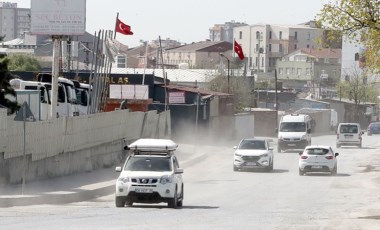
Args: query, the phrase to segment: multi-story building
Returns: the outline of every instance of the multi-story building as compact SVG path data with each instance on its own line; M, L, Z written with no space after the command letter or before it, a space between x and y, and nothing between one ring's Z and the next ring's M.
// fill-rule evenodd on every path
M199 42L181 46L176 48L170 49L165 50L163 55L164 63L168 65L178 66L186 62L189 68L208 69L214 69L220 67L220 63L223 61L221 55L221 53L228 58L232 60L231 52L226 52L232 50L232 44L224 41L220 42L202 41L204 42Z
M317 96L320 90L326 91L335 88L336 83L340 81L341 71L342 49L331 49L327 48L323 49L308 49L304 48L295 51L278 60L276 64L277 68L277 77L279 81L283 82L283 86L287 88L298 89L310 89L310 92Z
M12 40L16 38L23 38L25 32L30 31L31 25L31 20L30 18L31 10L26 8L17 8L17 3L5 2L0 2L0 35L4 37L3 41L8 41Z
M323 30L316 27L316 23L312 21L307 23L298 25L284 25L262 24L248 25L234 28L234 38L242 47L244 53L248 60L248 65L252 72L272 72L275 68L276 60L296 50L306 48L317 48L318 46L316 39L323 34Z
M233 43L233 31L235 27L244 26L248 25L247 24L233 21L229 22L224 23L226 24L216 24L211 28L209 29L210 33L210 41L216 42L219 41L226 41L232 43Z

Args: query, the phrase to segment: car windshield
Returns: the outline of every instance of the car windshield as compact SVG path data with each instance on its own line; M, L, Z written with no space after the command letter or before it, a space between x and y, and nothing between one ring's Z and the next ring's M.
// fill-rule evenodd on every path
M340 133L358 133L358 129L357 125L341 125L340 129Z
M265 150L266 148L265 141L263 140L244 140L240 143L239 148L240 149L248 149Z
M127 163L124 170L127 171L171 171L171 162L169 157L139 157L135 156L130 158Z
M308 155L324 155L328 153L329 151L328 149L322 148L310 148L305 150Z
M282 122L280 126L280 131L283 132L305 132L306 130L306 126L304 122Z

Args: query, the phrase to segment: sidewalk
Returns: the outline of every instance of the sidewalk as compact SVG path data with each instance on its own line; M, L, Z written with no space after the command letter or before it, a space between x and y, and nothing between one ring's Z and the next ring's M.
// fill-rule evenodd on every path
M115 182L120 173L114 172L114 167L111 168L101 169L90 172L38 181L26 183L24 195L21 195L22 191L22 185L0 185L0 207L7 207L46 204L61 204L74 202L78 202L112 194L115 192ZM184 144L180 144L176 154L182 167L185 168L200 161L206 157L206 155L196 150L200 150L200 145L197 149L194 145Z

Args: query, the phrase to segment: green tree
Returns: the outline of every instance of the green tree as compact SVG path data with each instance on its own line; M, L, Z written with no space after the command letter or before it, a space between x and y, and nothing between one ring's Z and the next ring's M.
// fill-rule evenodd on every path
M359 111L357 108L359 104L369 102L378 103L378 98L379 92L371 82L368 82L368 77L366 73L357 69L355 69L346 75L346 79L338 83L336 87L339 97L348 99L353 101L356 107L355 111ZM357 121L359 116L361 116L357 112L356 117Z
M230 94L234 95L234 102L235 107L234 109L238 112L243 111L243 109L250 106L252 102L251 99L252 99L252 95L250 87L249 79L244 77L238 76L230 76L229 87L228 85L228 81L227 76L225 76L219 75L209 82L209 89L213 91L220 92L228 93L228 87L230 90Z
M14 54L9 56L9 65L8 67L10 71L39 71L41 70L41 66L37 59L34 57L30 55L24 54Z
M348 35L351 39L361 42L366 48L365 58L366 60L366 66L376 72L380 71L380 60L379 56L380 52L380 0L335 0L326 4L325 4L321 11L317 16L317 19L322 28L333 29L340 32L340 35Z
M9 109L9 113L12 114L16 112L20 107L16 101L9 100L8 96L6 95L15 97L16 95L15 91L14 90L10 85L9 81L14 77L10 74L8 70L8 65L9 59L4 55L0 55L0 105L5 107Z

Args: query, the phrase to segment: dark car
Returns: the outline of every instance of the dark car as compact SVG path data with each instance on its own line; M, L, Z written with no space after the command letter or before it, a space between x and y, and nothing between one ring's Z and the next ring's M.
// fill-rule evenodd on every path
M380 134L380 122L374 122L370 123L367 129L367 135L369 136L373 134Z

